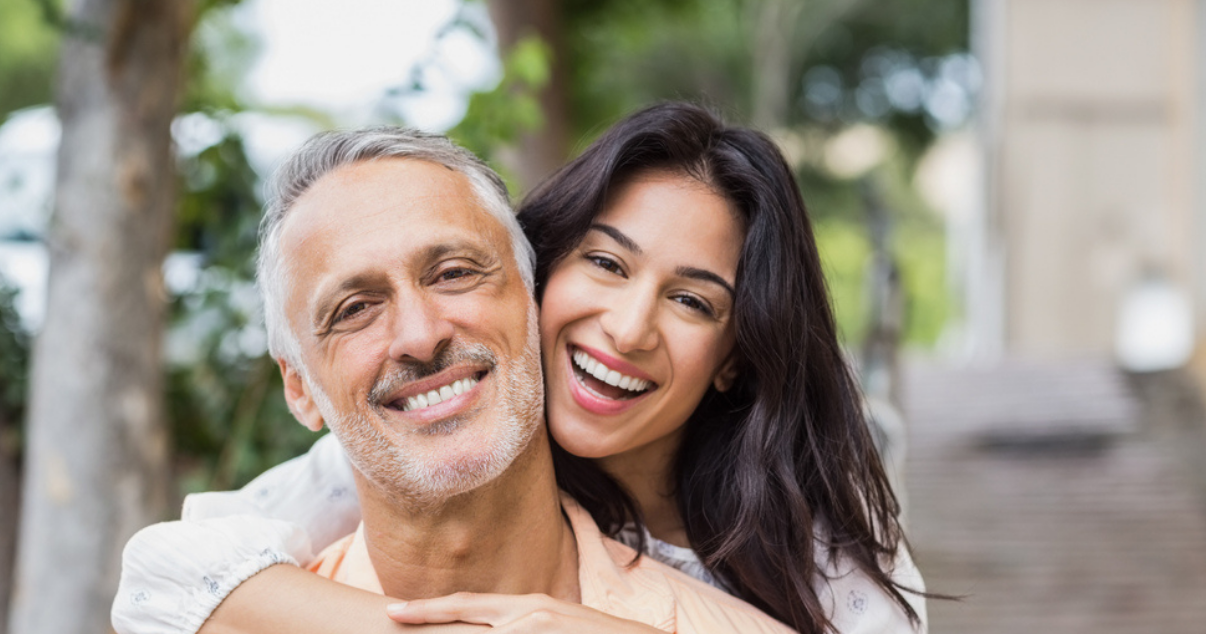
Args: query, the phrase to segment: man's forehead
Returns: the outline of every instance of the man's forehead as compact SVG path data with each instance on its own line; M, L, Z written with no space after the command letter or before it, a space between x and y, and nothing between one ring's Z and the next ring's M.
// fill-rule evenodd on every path
M385 158L342 166L322 176L295 201L285 219L285 230L296 227L319 231L328 226L337 226L352 220L366 220L377 214L408 214L421 221L425 213L434 213L454 207L467 207L466 211L477 212L468 216L487 214L467 177L442 165L417 159Z
M406 254L428 250L434 244L445 242L475 243L480 251L499 256L510 251L509 235L499 220L486 211L467 177L442 165L420 160L389 158L343 166L323 176L295 202L285 219L280 240L282 265L296 275L311 276L343 270L345 264L357 267L366 265L365 253L376 255L378 264L388 260L396 264Z

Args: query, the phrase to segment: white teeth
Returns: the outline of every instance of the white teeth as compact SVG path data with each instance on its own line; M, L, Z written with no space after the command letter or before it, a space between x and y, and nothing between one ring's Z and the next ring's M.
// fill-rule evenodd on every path
M651 385L649 381L625 375L608 367L582 350L576 350L572 356L573 362L584 372L610 385L637 392L647 389Z
M441 403L471 390L479 382L472 377L458 380L434 390L407 398L403 411L412 411Z

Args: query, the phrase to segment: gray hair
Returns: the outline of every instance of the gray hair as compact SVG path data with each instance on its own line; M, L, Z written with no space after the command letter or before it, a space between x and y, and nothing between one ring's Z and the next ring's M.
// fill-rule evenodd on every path
M349 131L324 132L312 137L278 169L268 184L265 208L259 231L260 244L257 262L257 281L263 301L269 351L273 358L286 360L301 369L301 356L297 338L289 326L283 305L282 292L290 281L280 259L280 238L285 217L298 198L322 177L338 168L359 162L385 158L410 158L442 165L463 175L468 179L484 210L504 225L510 235L514 257L524 283L531 293L534 288L534 253L513 212L505 184L499 175L469 151L457 146L444 136L405 128L382 126Z

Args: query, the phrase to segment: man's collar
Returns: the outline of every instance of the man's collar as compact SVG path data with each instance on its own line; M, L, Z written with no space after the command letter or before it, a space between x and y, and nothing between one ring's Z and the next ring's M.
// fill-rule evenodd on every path
M577 544L579 556L579 580L582 604L621 618L639 621L669 632L676 631L675 596L662 575L640 570L640 564L630 566L636 555L636 550L602 535L594 519L569 494L561 492L561 505L570 522Z
M676 600L672 589L659 571L643 569L641 563L630 566L636 555L634 549L602 535L591 515L566 493L562 492L560 497L561 507L569 521L577 546L579 567L578 574L582 604L617 617L642 622L669 632L676 631ZM363 522L357 531L327 548L310 568L312 572L357 588L380 594L384 592L367 550Z

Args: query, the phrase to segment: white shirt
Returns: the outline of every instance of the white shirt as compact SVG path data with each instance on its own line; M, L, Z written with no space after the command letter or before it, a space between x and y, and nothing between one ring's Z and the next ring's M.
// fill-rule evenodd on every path
M355 530L362 519L350 464L337 440L329 434L318 440L308 453L270 469L239 491L198 493L187 497L180 521L151 525L134 536L124 550L122 576L111 614L117 634L194 634L233 588L263 569L280 562L304 566L313 561L316 552ZM843 557L830 564L824 557L824 549L818 548L818 565L829 579L816 579L818 594L832 622L842 634L911 634L926 631L925 598L908 593L903 594L923 620L916 630L898 605L850 561ZM648 556L723 589L708 573L693 551L646 536ZM922 577L902 547L892 577L906 587L923 590ZM635 542L635 531L619 536L630 545Z

